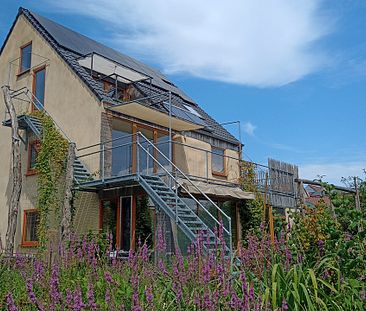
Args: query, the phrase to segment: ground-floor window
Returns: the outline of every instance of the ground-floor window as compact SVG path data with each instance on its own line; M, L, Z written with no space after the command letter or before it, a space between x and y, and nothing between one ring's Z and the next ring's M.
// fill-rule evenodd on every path
M36 246L38 243L38 239L37 232L39 221L39 214L38 210L34 209L29 209L31 210L25 210L24 213L23 227L22 242L22 246L28 247L32 246Z

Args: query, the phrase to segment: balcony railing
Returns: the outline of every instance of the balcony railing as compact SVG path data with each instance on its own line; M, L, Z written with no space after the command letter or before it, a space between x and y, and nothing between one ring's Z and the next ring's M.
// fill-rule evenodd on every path
M130 134L83 148L78 148L78 157L89 170L94 179L104 180L108 178L131 175L136 173L138 166L140 174L164 173L162 167L156 164L158 162L167 169L171 169L169 162L165 157L169 158L169 144L172 143L172 162L186 175L193 179L210 183L238 185L240 177L240 162L239 155L235 156L235 150L232 155L222 154L209 150L177 141L165 141L154 143L150 139L150 143L142 141L141 144L149 153L153 154L157 161L141 153L137 160L136 134ZM218 175L213 169L213 156L217 160L222 162L222 169L223 173ZM156 152L155 147L161 152Z

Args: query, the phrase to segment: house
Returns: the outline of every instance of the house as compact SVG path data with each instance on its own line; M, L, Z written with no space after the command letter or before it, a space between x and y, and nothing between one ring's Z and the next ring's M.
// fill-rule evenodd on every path
M12 99L16 108L22 140L22 151L23 183L15 243L17 251L29 251L37 246L37 225L40 216L37 210L37 171L35 167L38 149L42 147L42 125L31 112L38 110L46 111L66 140L76 143L76 160L74 164L74 177L75 189L73 227L77 234L112 232L116 249L127 252L135 247L139 237L154 243L158 228L162 228L169 244L182 247L194 239L201 230L206 231L214 243L215 228L222 222L228 250L240 239L240 219L238 210L243 202L254 198L253 194L242 191L238 184L240 173L241 143L180 89L159 72L136 60L24 8L20 8L17 16L1 48L0 57L0 85L8 85L12 91ZM1 160L0 193L5 194L0 197L0 237L4 244L7 225L7 215L12 184L11 167L11 126L4 103L0 102L0 115L5 117L0 130L0 156ZM59 225L57 209L50 221L48 235L50 239L57 239Z
M331 204L331 201L328 195L327 196L323 187L318 185L306 185L304 189L305 191L305 195L304 202L309 208L313 208L317 207L320 203L322 203L328 206L332 205Z

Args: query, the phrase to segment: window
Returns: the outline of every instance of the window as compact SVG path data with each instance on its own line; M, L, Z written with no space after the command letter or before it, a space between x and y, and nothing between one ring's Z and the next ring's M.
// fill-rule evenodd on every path
M184 104L184 106L188 111L197 116L201 118L204 118L192 107Z
M27 175L31 175L36 173L36 167L37 159L39 148L39 141L32 141L34 142L30 142L28 146L28 158Z
M35 98L34 100L38 105L40 104L44 107L45 87L45 75L46 71L44 66L34 72L33 85L33 94ZM35 107L33 107L33 110L38 109Z
M224 149L213 147L212 148L212 173L218 175L224 175L226 174L225 169L225 164Z
M20 65L19 72L20 74L30 69L31 67L32 46L32 43L30 42L20 48L21 50L20 61Z
M24 213L23 231L22 238L22 246L35 246L38 244L37 229L39 222L39 213L38 211L34 209L29 209L31 210L25 210Z

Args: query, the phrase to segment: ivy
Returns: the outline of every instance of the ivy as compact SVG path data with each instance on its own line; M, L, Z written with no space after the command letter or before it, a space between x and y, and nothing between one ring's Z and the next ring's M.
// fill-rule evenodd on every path
M254 193L255 197L255 200L246 201L244 206L240 210L240 216L242 229L244 238L249 231L250 230L259 227L261 222L264 217L264 204L263 195L259 191L257 186L256 179L255 164L251 162L243 161L241 163L241 175L240 182L242 190Z
M50 210L57 211L61 203L60 189L62 188L61 177L65 175L66 166L65 166L68 148L68 142L64 139L55 126L53 120L43 112L38 111L33 114L41 121L42 127L42 138L40 147L37 158L36 168L38 172L37 184L38 196L38 202L37 206L39 213L39 223L37 231L38 238L41 248L45 248L48 239L49 217Z

